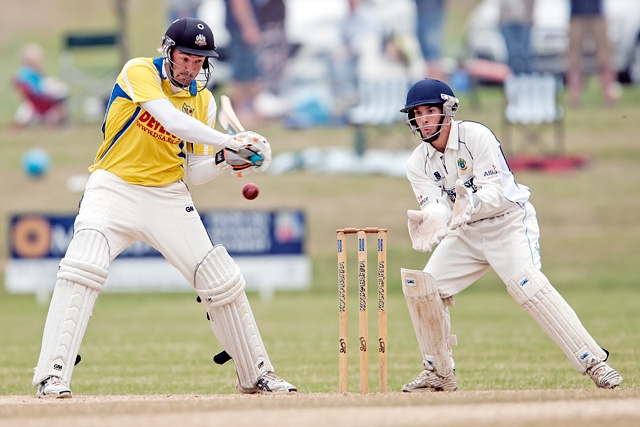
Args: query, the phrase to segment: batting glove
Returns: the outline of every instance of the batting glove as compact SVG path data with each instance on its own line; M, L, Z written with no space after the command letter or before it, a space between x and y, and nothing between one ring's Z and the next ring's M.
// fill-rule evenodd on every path
M271 161L271 150L270 145L264 137L254 132L248 131L236 134L227 146L216 154L216 164L223 169L229 169L233 175L244 176L254 172L264 172L269 168Z
M249 173L252 168L256 169L252 162L232 151L224 149L216 153L215 158L215 163L221 170L229 170L232 175L245 175Z
M226 151L230 151L236 154L240 157L251 162L253 166L264 167L263 172L268 168L271 161L271 148L269 143L265 137L257 133L250 131L246 131L237 134L233 137L232 141L225 149Z

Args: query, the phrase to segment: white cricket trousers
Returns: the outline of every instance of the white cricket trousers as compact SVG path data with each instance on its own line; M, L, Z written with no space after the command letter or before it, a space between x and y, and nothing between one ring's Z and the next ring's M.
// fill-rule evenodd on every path
M535 210L532 204L527 202L502 215L473 222L448 234L434 251L423 271L432 275L443 298L455 295L468 287L483 275L491 267L506 285L513 276L524 267L541 268L539 237L540 233Z
M126 248L137 241L144 241L160 252L185 278L193 287L195 267L213 247L208 234L193 203L191 195L185 183L181 180L162 187L150 187L128 184L112 173L102 170L97 170L90 176L74 225L75 232L84 229L96 229L106 236L109 246L109 257L111 261Z

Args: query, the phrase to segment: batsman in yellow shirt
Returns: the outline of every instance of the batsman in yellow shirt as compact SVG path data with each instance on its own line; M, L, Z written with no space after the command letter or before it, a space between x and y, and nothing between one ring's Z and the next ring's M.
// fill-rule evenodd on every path
M57 280L44 328L41 351L33 379L39 397L65 398L73 396L69 386L79 348L95 303L106 281L110 262L126 248L138 241L144 241L157 250L177 269L194 288L205 307L215 337L234 361L237 374L237 389L243 393L294 393L297 388L276 375L266 351L245 293L245 281L239 268L223 246L211 242L183 179L186 168L192 183L202 185L227 170L234 174L266 171L271 161L271 150L266 138L253 132L242 132L233 137L215 130L216 105L212 93L205 88L212 70L208 59L217 57L212 30L203 20L184 17L172 23L162 39L162 56L158 58L135 58L125 64L112 90L102 127L103 142L97 153L74 226L74 235L65 256L59 264Z

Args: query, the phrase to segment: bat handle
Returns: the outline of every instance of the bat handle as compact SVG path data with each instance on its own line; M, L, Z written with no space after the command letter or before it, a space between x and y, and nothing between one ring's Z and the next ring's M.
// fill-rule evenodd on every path
M262 165L264 158L260 155L258 154L254 154L250 156L247 160L251 162L253 166L258 166L258 167ZM233 152L237 154L238 154L238 150L235 149L230 147L225 147L226 150Z
M255 154L251 156L250 155L249 160L255 166L261 166L263 162L263 157L257 154Z

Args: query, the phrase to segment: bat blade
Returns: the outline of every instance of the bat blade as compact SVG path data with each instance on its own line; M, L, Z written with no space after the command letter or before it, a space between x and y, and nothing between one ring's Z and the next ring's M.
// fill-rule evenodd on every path
M228 134L234 135L240 132L244 132L245 130L238 118L233 108L229 97L225 95L220 95L220 108L218 112L218 120L219 124L223 127Z
M221 95L220 100L220 108L218 112L218 121L228 134L235 135L238 133L246 131L245 130L234 111L229 97L225 95ZM255 154L247 158L253 165L258 166L262 165L263 159L261 155ZM228 147L226 149L231 151L238 152Z

